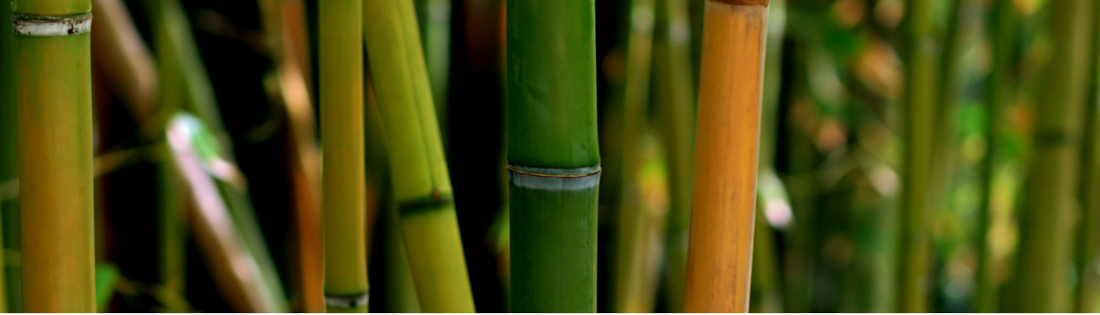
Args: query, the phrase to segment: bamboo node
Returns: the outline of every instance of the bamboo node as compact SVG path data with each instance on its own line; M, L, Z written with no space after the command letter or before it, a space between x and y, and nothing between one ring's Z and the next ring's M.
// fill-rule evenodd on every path
M452 194L443 194L437 190L433 190L428 196L424 197L416 198L399 202L399 212L403 214L408 213L419 213L442 208L453 203L454 201Z
M48 37L53 36L64 36L82 34L90 31L92 20L92 14L88 12L78 14L61 16L28 15L16 13L12 14L11 19L14 33L19 35Z
M324 298L327 306L343 308L356 308L369 305L369 291L360 294L346 295L332 295L326 294Z
M519 187L542 190L560 191L565 190L582 190L594 187L598 185L602 171L600 165L588 167L572 168L549 168L520 166L509 163L507 166L509 173L509 181Z

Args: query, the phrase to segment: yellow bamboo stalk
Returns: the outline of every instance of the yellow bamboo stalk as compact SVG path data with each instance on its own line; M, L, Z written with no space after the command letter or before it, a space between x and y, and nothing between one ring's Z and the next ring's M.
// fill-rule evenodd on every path
M746 312L748 304L756 195L759 132L768 0L707 0L705 7L697 122L693 204L689 242L685 304L685 312Z
M20 141L19 159L23 281L24 312L95 312L93 218L92 106L90 54L91 0L20 0L11 3L12 15L2 23L13 23L15 34L17 74L16 103L19 109Z

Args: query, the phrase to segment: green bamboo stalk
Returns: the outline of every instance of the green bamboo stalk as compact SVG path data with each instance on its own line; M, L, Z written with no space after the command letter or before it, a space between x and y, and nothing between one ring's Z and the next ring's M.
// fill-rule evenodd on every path
M1001 146L1004 123L1003 110L1012 102L1013 88L1010 77L1013 71L1013 59L1015 28L1015 16L1012 0L996 0L993 4L989 25L991 46L991 69L987 79L985 95L986 103L986 153L981 166L982 189L977 246L978 253L975 277L975 286L974 311L984 313L997 311L999 292L999 286L994 276L994 262L989 243L989 236L991 226L994 178L994 170L1001 162Z
M1071 246L1076 214L1076 195L1079 183L1080 146L1083 128L1085 108L1086 69L1091 28L1088 16L1092 14L1092 1L1066 0L1051 0L1050 5L1050 37L1054 49L1046 70L1041 98L1044 105L1034 113L1033 150L1024 200L1024 209L1019 220L1021 231L1015 271L1010 311L1031 312L1063 312L1072 310L1070 274L1064 271L1071 262L1073 252Z
M91 0L63 0L29 1L21 0L12 2L12 20L14 24L19 77L16 93L19 108L20 142L19 168L23 241L24 310L30 312L95 312L94 276L92 130L90 51Z
M532 1L511 1L507 6L508 149L511 222L511 310L515 312L594 312L596 308L596 222L600 164L596 119L596 77L594 0Z
M448 88L450 69L450 27L452 12L452 0L415 0L418 26L420 31L421 45L423 47L429 79L439 125L442 133L447 134L447 114Z
M325 277L324 290L328 312L366 312L369 293L367 278L367 263L365 226L366 202L364 121L363 36L363 2L351 0L324 0L320 2L319 14L320 72L321 140L323 153L322 196L325 248Z
M11 17L11 5L0 5L0 76L3 80L0 84L0 215L0 228L4 229L0 236L0 251L6 251L8 244L13 244L17 242L18 238L13 239L7 236L14 234L7 228L13 224L6 214L17 209L15 200L16 196L9 196L6 189L2 189L12 183L18 184L17 172L18 168L17 154L18 138L18 117L15 94L16 80L16 65L14 53L14 33L12 29L12 24L2 18ZM11 293L21 291L9 289L17 286L8 284L15 278L8 276L9 268L2 254L0 254L0 311L7 312L14 312L19 311L17 297Z
M1100 84L1100 12L1100 5L1094 5L1092 16L1094 24L1090 25L1093 32L1089 65L1089 89L1086 110L1081 173L1079 197L1081 201L1082 215L1078 229L1078 244L1076 259L1079 272L1076 298L1074 312L1093 312L1097 310L1097 302L1100 297L1100 273L1096 267L1100 265L1100 203L1100 89L1096 89Z
M951 188L952 170L957 159L955 147L958 139L956 113L959 101L961 69L960 60L963 54L959 51L965 39L964 31L970 26L969 19L964 19L964 10L968 9L969 1L963 0L950 0L950 4L947 28L943 41L943 47L940 53L939 72L937 96L939 100L935 105L935 117L934 134L931 161L931 170L930 211L937 211L947 206L947 197Z
M614 258L612 312L652 312L654 299L645 293L650 289L645 286L646 219L645 206L642 202L639 181L639 173L642 167L642 143L650 91L650 76L652 61L654 11L653 0L630 0L625 20L626 40L624 44L626 65L621 92L622 120L621 145L621 190L619 196L611 196L620 199L617 211L616 230L613 244L616 248Z
M789 43L793 43L795 47L787 47L789 54L795 56L791 59L793 86L790 91L792 100L785 104L787 114L781 118L789 122L790 136L783 141L787 146L787 168L788 176L787 185L793 213L793 223L786 233L790 242L785 248L784 277L784 312L810 312L812 304L813 280L815 276L818 246L816 227L818 207L817 201L821 190L818 177L817 164L819 153L812 137L807 131L806 127L792 114L798 110L805 110L810 103L809 80L807 67L804 62L810 57L807 51L809 43L801 40L796 36L791 36ZM791 3L792 10L797 9L795 3Z
M364 7L365 32L372 77L376 79L376 94L386 136L395 198L399 206L402 228L410 265L422 312L474 312L474 306L459 232L451 186L443 151L426 68L417 28L412 0L369 0Z
M926 312L929 305L928 294L931 257L931 240L928 232L932 206L930 200L933 184L930 172L934 155L936 112L936 85L935 52L927 43L933 39L933 31L930 19L931 1L907 1L906 13L907 17L903 27L905 45L905 72L906 84L902 101L903 105L905 153L903 160L903 191L901 201L901 248L897 310L903 312Z
M750 296L749 311L756 313L776 313L782 311L782 300L779 276L779 264L777 250L774 239L774 230L767 220L766 210L775 207L787 207L786 194L781 182L772 169L761 169L758 180L757 205L754 232L752 266L752 277L750 287Z
M665 284L665 303L668 311L681 312L683 308L688 233L690 220L694 142L694 87L692 73L690 37L682 31L688 28L688 0L656 0L653 58L653 78L652 95L654 105L659 114L657 122L661 127L664 142L668 149L670 204L666 240L668 263Z

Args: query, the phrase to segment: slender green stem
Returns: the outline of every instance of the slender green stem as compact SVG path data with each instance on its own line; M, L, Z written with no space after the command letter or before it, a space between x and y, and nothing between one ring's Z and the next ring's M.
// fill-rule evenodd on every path
M653 103L659 113L657 123L661 125L663 138L668 149L670 206L667 223L666 242L668 260L665 303L670 312L681 312L683 308L688 232L690 220L694 140L694 117L695 113L690 38L682 31L689 28L688 10L689 0L657 0L655 9L656 23L654 30L653 69Z
M1092 1L1064 0L1053 0L1049 3L1051 16L1050 37L1054 49L1046 70L1041 99L1046 106L1034 112L1033 149L1024 199L1024 208L1019 220L1021 229L1011 301L1013 305L1008 311L1033 312L1063 312L1071 310L1071 279L1065 268L1072 262L1072 244L1079 176L1080 148L1085 113L1086 69L1091 29L1088 16L1092 14Z
M387 141L395 198L399 206L403 236L422 312L474 312L474 307L464 255L459 234L452 189L443 152L440 133L415 17L412 0L371 0L365 2L365 33L372 76L376 81L377 98Z
M363 2L352 0L322 0L319 5L320 81L321 142L323 152L322 195L325 247L325 283L324 288L328 312L366 312L369 291L367 276L365 221L366 209L366 185L365 172L363 48L362 32Z
M415 0L418 25L431 86L431 90L441 131L446 135L447 129L447 112L448 88L450 69L450 40L452 8L451 0Z
M23 239L24 310L31 312L95 312L94 269L92 122L90 48L91 0L64 0L30 1L21 0L12 2L12 20L14 24L19 78L16 94L19 111L20 139L19 182ZM62 26L57 28L41 28L46 25ZM43 19L63 19L42 23Z
M1011 100L1012 90L1011 79L1015 33L1013 0L996 0L993 5L989 27L991 31L992 65L986 84L986 154L981 166L982 190L977 243L977 265L975 275L975 294L973 311L986 313L997 311L999 287L993 273L994 263L989 243L992 210L994 178L995 169L1000 162L1001 146L1004 118L1002 113Z
M908 1L906 9L907 20L904 24L906 84L902 102L904 107L904 132L905 150L903 166L903 182L901 226L901 268L899 272L898 311L907 312L926 312L929 306L928 286L931 269L931 240L928 232L932 205L930 200L933 184L929 170L932 166L936 117L936 78L935 58L932 44L931 1Z
M594 0L565 0L561 1L518 1L507 3L508 149L511 221L511 307L514 312L594 312L596 308L596 211L600 171L596 119L596 77Z
M654 298L645 294L650 289L645 286L646 254L646 216L638 179L642 164L642 143L650 91L650 76L652 60L654 11L653 0L630 0L625 24L628 30L624 47L626 51L626 65L619 104L622 108L621 155L621 194L610 198L620 198L616 222L617 228L614 244L616 248L613 287L613 312L652 312Z
M1093 32L1090 60L1089 86L1086 115L1082 156L1080 196L1082 204L1082 215L1079 225L1077 260L1079 275L1078 288L1074 312L1091 312L1096 311L1100 297L1100 273L1096 266L1100 266L1100 215L1100 89L1096 89L1100 84L1100 12L1100 5L1094 5L1092 16L1093 22L1091 26Z

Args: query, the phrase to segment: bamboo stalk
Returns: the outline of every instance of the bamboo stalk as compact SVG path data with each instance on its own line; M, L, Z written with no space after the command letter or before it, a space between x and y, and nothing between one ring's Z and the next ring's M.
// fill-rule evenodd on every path
M929 1L908 1L906 9L907 15L903 30L906 47L905 64L905 89L902 101L904 108L904 136L905 146L902 165L903 189L901 200L901 234L900 265L898 285L897 310L904 312L926 312L928 305L928 279L930 271L931 240L928 232L932 205L930 200L933 184L930 172L934 155L936 112L936 73L932 48L927 43L932 40L931 5Z
M508 140L510 223L511 310L515 312L596 312L596 285L597 201L600 172L596 109L595 6L593 0L564 0L560 1L515 1L507 4Z
M447 133L447 114L448 88L450 69L450 59L452 6L452 0L415 0L418 25L423 53L426 59L426 65L440 130L445 134Z
M376 88L376 95L386 135L395 198L399 206L403 235L422 312L474 312L474 306L461 243L450 181L444 156L427 73L411 0L392 1L386 0L367 0L364 7L365 35L372 74Z
M235 166L218 154L218 141L199 119L187 114L178 114L171 120L166 134L173 159L167 166L183 180L190 217L194 224L196 242L211 268L219 289L235 312L285 312L286 304L281 285L249 204L239 189L240 175Z
M369 293L367 278L367 263L365 226L366 202L364 122L363 40L363 2L351 0L322 0L319 11L321 138L323 154L322 183L322 205L324 219L325 269L324 291L328 312L366 312Z
M324 292L324 263L320 181L320 149L316 141L315 117L308 82L302 62L308 60L301 48L308 44L304 34L305 23L300 0L278 1L260 0L259 4L263 12L265 31L274 51L281 104L289 117L285 137L286 153L289 157L288 169L294 194L293 219L295 227L293 268L295 310L315 313L325 311Z
M993 4L989 29L991 30L991 69L987 79L985 96L986 100L986 154L981 166L982 190L977 244L978 254L975 275L975 286L974 311L984 313L997 311L999 287L994 275L994 260L991 252L989 235L992 219L993 192L995 169L1001 162L1001 146L1004 123L1003 110L1012 102L1013 88L1010 77L1013 70L1013 58L1015 30L1015 16L1012 0L996 0Z
M705 7L702 56L700 77L692 218L688 257L685 312L746 312L748 304L756 196L755 192L758 161L758 144L767 19L767 0L708 0Z
M655 10L656 22L654 34L653 63L653 102L658 112L665 142L668 148L670 204L666 236L667 268L665 284L665 303L670 312L682 312L683 305L688 234L691 213L692 169L694 146L694 86L692 77L690 37L680 31L688 27L688 0L657 0Z
M19 165L22 224L24 310L30 312L95 312L94 278L92 128L90 54L91 0L23 1L12 2L12 20L14 24L19 78L16 94L20 117L20 154Z
M654 299L646 293L650 288L645 286L646 254L646 214L639 182L639 173L642 167L642 143L650 91L650 77L652 61L654 11L653 0L631 0L625 24L627 31L625 46L626 52L626 65L619 104L622 108L621 157L621 193L610 198L620 198L616 223L614 266L613 271L613 312L652 312Z
M1034 119L1033 150L1024 200L1024 210L1019 220L1021 231L1015 272L1011 311L1030 312L1063 312L1072 310L1070 276L1064 270L1071 262L1073 252L1071 246L1076 214L1076 195L1079 183L1080 146L1083 128L1085 107L1086 69L1091 28L1088 16L1092 14L1092 1L1053 0L1049 4L1051 12L1050 25L1051 44L1060 49L1054 50L1046 70L1041 98L1046 106L1036 111Z
M1079 272L1076 298L1074 312L1093 312L1098 309L1098 298L1100 298L1100 273L1095 266L1100 266L1100 203L1100 93L1097 88L1100 84L1100 12L1100 5L1095 5L1091 14L1093 19L1089 66L1089 89L1086 109L1081 171L1079 199L1081 199L1082 215L1078 229L1078 244L1076 259Z

